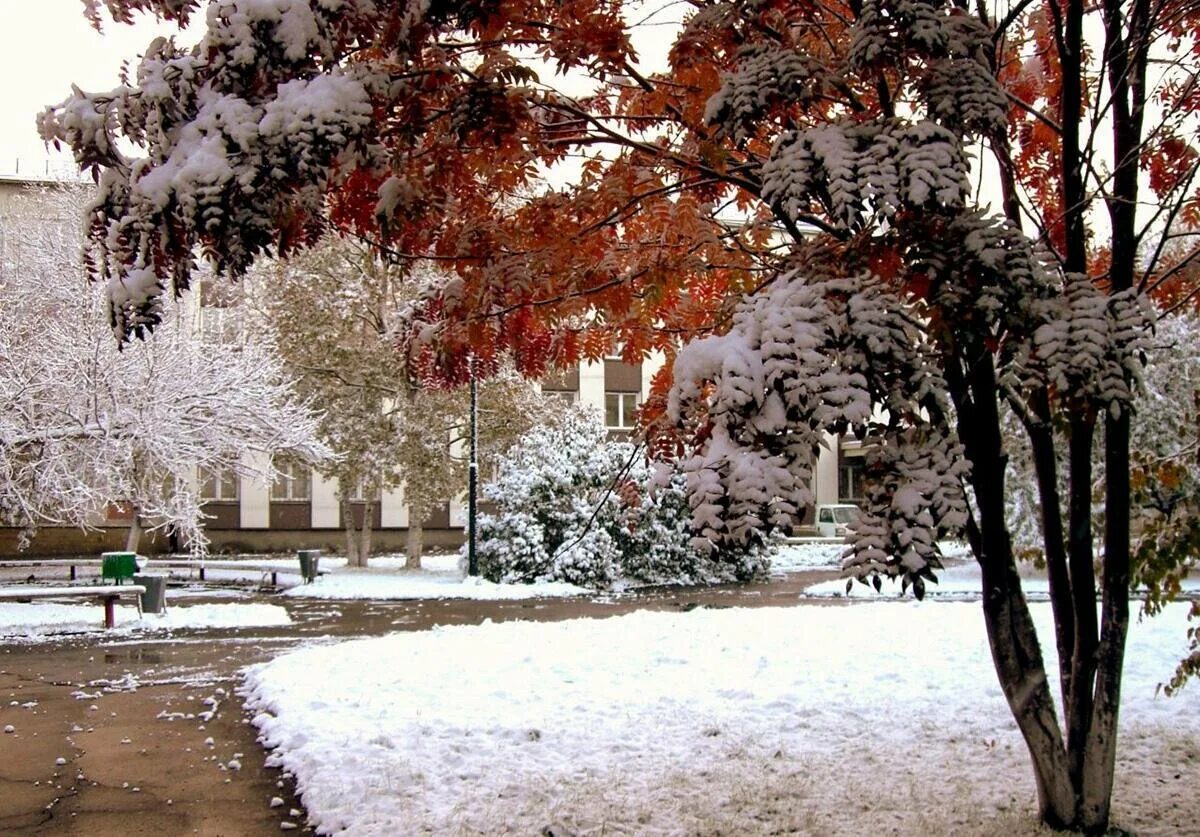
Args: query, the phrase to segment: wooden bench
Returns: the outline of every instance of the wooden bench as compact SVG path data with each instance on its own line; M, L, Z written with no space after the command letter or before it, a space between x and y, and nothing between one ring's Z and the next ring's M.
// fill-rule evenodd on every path
M260 575L260 586L265 586L269 577L271 587L278 587L278 575L298 575L302 573L299 566L290 567L273 563L232 560L227 561L210 559L197 561L192 561L173 559L151 559L147 566L153 569L179 569L196 570L200 581L206 581L206 572L212 571L227 572L235 572L252 576L256 573ZM323 575L324 571L319 570L317 575Z
M138 594L138 610L141 615L140 594L147 592L144 585L130 584L128 585L77 585L61 587L0 587L0 601L6 600L22 602L28 602L37 599L83 597L100 599L104 605L105 629L115 627L115 603L120 596L130 594Z
M79 568L90 568L95 569L98 577L102 566L102 561L98 559L81 559L38 559L0 560L0 569L15 568L67 567L69 571L69 578L73 581L77 580Z

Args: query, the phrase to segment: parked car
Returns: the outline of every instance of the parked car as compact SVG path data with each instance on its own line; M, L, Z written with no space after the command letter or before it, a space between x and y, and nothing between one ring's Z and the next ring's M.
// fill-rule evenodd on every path
M842 537L848 534L848 527L856 518L860 510L858 506L851 504L823 504L816 507L816 526L818 537Z

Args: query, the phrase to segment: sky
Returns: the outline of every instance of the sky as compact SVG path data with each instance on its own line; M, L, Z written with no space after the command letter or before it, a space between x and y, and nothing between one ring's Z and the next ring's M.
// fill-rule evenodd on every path
M34 118L44 107L66 99L73 83L85 90L106 90L118 84L121 61L135 57L158 34L169 34L175 29L145 17L133 26L109 25L103 35L92 29L84 16L82 0L0 0L0 77L5 80L0 97L0 176L17 173L18 160L21 174L43 173L47 164L61 168L70 164L70 156L48 150L37 134Z
M144 15L132 26L108 23L103 34L96 32L84 17L82 0L0 0L0 78L6 79L0 98L0 175L44 173L48 165L61 171L71 166L70 155L47 149L36 131L35 118L47 105L59 103L70 94L72 83L87 91L107 90L117 85L122 61L135 59L156 36L177 33L175 28ZM645 65L663 65L671 31L670 21L682 13L670 3L663 4L667 10L654 12L660 0L631 3L635 20L650 19L638 44ZM193 41L197 36L183 35L183 41Z

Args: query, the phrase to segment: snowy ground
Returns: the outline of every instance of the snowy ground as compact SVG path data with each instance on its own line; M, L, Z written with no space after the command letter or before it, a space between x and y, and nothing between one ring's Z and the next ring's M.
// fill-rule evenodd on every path
M513 622L400 634L296 651L247 670L248 705L275 760L295 774L313 825L323 832L381 835L400 833L538 833L552 825L577 834L790 833L1028 833L1034 830L1034 790L1026 755L995 680L977 603L939 602L654 613L546 624ZM1159 619L1133 625L1127 658L1115 821L1140 834L1175 834L1194 828L1200 812L1193 781L1200 772L1200 688L1191 686L1173 700L1155 696L1155 685L1169 676L1184 650L1185 606L1174 605ZM1033 605L1041 629L1049 627L1048 605Z
M291 623L287 611L278 605L252 603L204 604L181 607L169 606L165 614L145 614L140 617L134 605L122 605L115 608L116 626L106 632L103 625L104 611L100 604L62 604L38 601L30 603L0 602L0 640L6 641L43 639L59 634L95 631L111 635L115 632L166 631L181 629L219 629L280 626Z
M926 597L941 600L967 600L980 597L982 587L981 568L973 561L936 571L938 583L926 585ZM876 593L873 587L854 582L847 594L847 581L843 579L819 583L806 588L805 593L812 596L838 598L847 596L857 599L880 599L893 598L901 594L900 584L885 581L880 592ZM1049 588L1045 573L1036 569L1030 564L1023 564L1021 568L1023 590L1030 601L1047 601L1049 597ZM1200 577L1184 579L1181 586L1185 593L1200 593ZM911 590L907 595L912 596Z
M422 560L422 570L403 570L404 556L375 556L367 569L346 567L344 559L327 573L312 583L293 586L284 593L288 596L325 599L367 599L386 600L451 598L484 600L521 599L539 597L588 595L591 591L565 583L511 584L496 584L478 577L464 578L458 567L458 555L427 555ZM326 568L324 557L320 566Z
M783 544L771 558L772 573L779 573L813 569L840 569L847 546L842 542L816 541L811 542ZM969 557L967 545L959 542L945 541L939 543L943 556L949 560Z

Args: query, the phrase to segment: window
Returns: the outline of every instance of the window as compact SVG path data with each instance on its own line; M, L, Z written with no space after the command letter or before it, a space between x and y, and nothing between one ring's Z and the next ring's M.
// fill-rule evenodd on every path
M309 466L297 460L285 459L274 462L274 467L278 473L272 485L271 494L272 501L309 501L311 497L311 470Z
M200 498L205 501L236 501L239 496L239 478L236 472L232 470L219 471L206 468L199 468Z
M360 479L352 489L348 498L351 503L363 503L367 501L366 483L366 479ZM371 502L380 503L382 496L382 489L378 487L371 498Z
M562 390L544 390L542 395L546 398L553 404L564 407L568 407L576 403L578 398L578 393L574 391Z
M207 343L218 344L237 344L241 341L242 327L240 312L234 308L205 306L200 309L200 328L202 340Z
M865 498L864 485L864 456L847 456L843 455L839 464L839 498L841 502L859 502Z
M606 425L611 428L630 429L634 427L634 421L639 401L639 392L607 392L605 396L606 402Z

